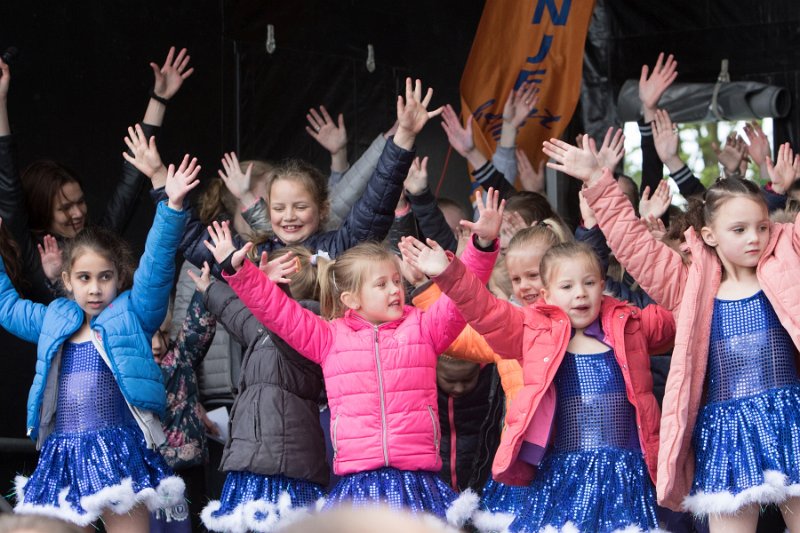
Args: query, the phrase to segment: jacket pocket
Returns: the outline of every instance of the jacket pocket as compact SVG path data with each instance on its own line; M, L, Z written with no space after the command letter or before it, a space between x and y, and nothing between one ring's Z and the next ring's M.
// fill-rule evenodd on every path
M440 445L439 425L434 412L432 406L428 405L427 407L431 420L433 428L433 432L434 444L436 452L439 455Z
M337 432L339 419L340 415L337 413L332 425L331 432L331 440L334 460L337 457L338 451Z

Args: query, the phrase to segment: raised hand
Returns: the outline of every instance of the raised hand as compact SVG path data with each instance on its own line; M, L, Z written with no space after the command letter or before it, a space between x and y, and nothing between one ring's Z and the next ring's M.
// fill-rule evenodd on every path
M668 113L664 110L655 110L653 124L652 122L654 144L658 155L662 162L667 165L672 173L683 165L678 155L679 139L677 127L673 124Z
M567 174L585 182L592 181L601 175L602 168L598 163L595 155L596 149L594 141L588 135L584 135L581 149L556 138L543 142L543 153L554 160L547 163L548 167Z
M527 191L543 194L545 191L545 174L544 170L545 162L544 158L540 163L537 170L534 170L530 160L523 150L518 148L516 152L520 183L523 189Z
M187 273L194 283L198 291L204 294L212 282L210 275L210 268L208 262L204 262L202 267L200 277L192 270L188 270Z
M433 239L427 239L427 246L412 236L402 237L399 247L403 256L403 260L424 274L429 277L435 276L440 274L447 268L449 261L445 251Z
M213 220L212 225L208 226L208 231L211 241L205 240L204 244L214 257L219 264L225 267L226 259L230 258L230 264L233 269L238 270L242 265L247 254L253 245L252 242L247 242L241 249L237 250L233 242L232 235L227 221L219 222Z
M331 117L325 107L321 105L318 112L312 107L306 115L309 125L305 127L307 133L311 136L322 146L333 155L345 149L347 145L347 135L343 116L340 112L337 119L338 125Z
M56 238L49 234L44 236L42 244L37 245L44 274L51 283L55 283L60 277L62 270L63 260L61 251L58 245Z
M771 157L766 157L766 166L772 185L773 190L779 194L784 194L791 186L796 178L795 157L792 148L788 142L783 144L779 147L777 157L774 164Z
M442 107L442 126L448 138L450 145L463 157L467 158L470 152L475 149L473 137L472 123L473 119L471 114L467 119L466 126L462 127L458 116L450 105L448 104Z
M608 168L613 171L622 159L624 155L624 137L622 129L617 129L616 132L612 126L607 131L602 144L599 150L595 152L595 156L600 167Z
M276 259L269 261L267 252L263 251L261 255L258 267L267 277L275 283L282 283L287 284L291 283L290 276L299 270L299 261L295 255L290 251Z
M499 236L501 253L505 253L512 238L521 230L529 226L520 214L516 211L504 212L504 214Z
M461 257L461 255L464 251L468 245L471 237L471 233L469 229L459 226L456 231L457 243L457 248L455 254L457 257ZM501 245L502 243L502 225L501 227Z
M744 126L744 132L749 140L748 153L753 162L760 167L765 165L767 158L771 156L771 151L768 138L758 123L754 121Z
M409 264L404 255L399 264L399 269L401 274L410 285L417 287L421 285L427 281L427 277L419 270L410 264Z
M128 135L123 139L131 153L123 152L123 158L150 179L153 184L153 188L156 189L164 186L166 177L166 168L162 161L156 145L155 137L151 136L149 140L146 137L141 126L138 124L128 128Z
M519 128L525 121L538 102L538 95L539 89L532 83L520 86L516 91L512 88L505 103L503 111L503 121L507 122L515 128Z
M155 77L153 91L157 96L168 100L174 96L179 90L184 82L193 72L193 68L187 68L190 60L186 48L181 49L179 53L175 57L175 47L170 47L165 61L163 65L159 67L156 63L150 63Z
M736 134L733 133L728 136L724 147L720 149L718 143L712 141L712 149L717 156L719 162L723 167L727 174L732 174L738 171L742 161L746 156L748 148L743 139L737 138Z
M477 221L473 222L466 220L461 220L460 225L469 229L478 238L478 242L480 246L485 248L490 246L498 236L503 220L503 212L505 208L505 200L500 201L500 192L490 187L485 197L479 191L478 195L477 208L479 213L479 217Z
M667 233L667 230L661 218L650 216L646 218L642 217L641 219L644 223L649 232L656 240L663 241L663 240Z
M197 163L197 158L191 158L187 153L176 171L174 164L170 164L167 172L167 176L165 186L165 192L169 199L168 206L173 209L179 211L183 209L183 201L187 193L200 184L197 176L201 168Z
M638 208L640 218L647 219L651 217L660 218L666 213L671 204L672 198L668 182L665 180L661 180L651 196L649 186L646 186L642 193Z
M677 63L671 53L664 62L664 54L663 52L658 55L658 58L651 74L648 65L643 65L642 68L639 83L639 97L642 103L645 122L651 122L659 101L664 92L674 81L677 77Z
M418 78L412 86L412 78L406 78L405 98L398 94L397 103L397 110L398 130L394 138L394 143L409 151L413 146L415 138L430 118L437 116L443 112L441 107L431 111L427 109L433 95L433 89L429 87L424 97L422 95L422 82Z
M405 190L412 195L418 195L424 191L428 186L428 177L427 168L428 158L427 156L421 159L418 156L414 159L404 182L404 186Z
M253 204L256 199L250 189L253 164L249 164L245 172L241 172L241 167L239 161L234 151L223 155L221 162L223 170L218 170L218 174L227 188L235 198L239 200L242 205L248 206Z

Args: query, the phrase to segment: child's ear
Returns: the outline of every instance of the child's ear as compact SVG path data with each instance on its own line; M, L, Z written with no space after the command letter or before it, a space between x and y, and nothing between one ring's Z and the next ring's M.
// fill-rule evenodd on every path
M63 284L64 284L66 290L71 293L72 292L72 288L71 284L69 280L69 275L66 271L62 271L61 275Z
M549 293L548 293L547 289L543 287L543 288L540 289L540 297L547 303L549 303L548 300Z
M715 247L718 245L717 240L712 229L706 226L701 229L701 237L708 246Z
M340 300L346 307L350 309L357 310L361 307L359 297L352 292L346 291L340 295Z

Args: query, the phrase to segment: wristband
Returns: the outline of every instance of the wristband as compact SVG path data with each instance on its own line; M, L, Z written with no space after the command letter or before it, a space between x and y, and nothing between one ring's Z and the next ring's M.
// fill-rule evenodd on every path
M149 92L149 96L163 105L167 105L168 101L168 99L162 97L157 95L154 90L154 89L151 88Z
M229 254L221 263L220 261L220 266L223 272L228 275L232 275L236 274L236 270L232 264L232 259L235 251Z

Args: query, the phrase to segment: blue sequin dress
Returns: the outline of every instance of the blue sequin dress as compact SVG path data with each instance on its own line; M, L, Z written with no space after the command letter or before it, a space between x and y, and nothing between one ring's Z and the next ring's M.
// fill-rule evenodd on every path
M691 492L684 502L687 509L700 516L712 513L734 513L745 505L775 503L800 494L800 383L795 362L796 348L763 292L759 291L753 296L739 300L714 300L706 384L706 402L699 413L693 435L693 446L695 454L695 475Z
M209 502L201 514L204 525L211 531L221 531L233 533L244 533L248 531L265 532L272 531L308 511L324 496L323 488L315 483L279 475L264 475L243 471L231 471L227 475L220 500Z
M65 343L62 349L54 432L47 437L41 449L38 464L30 478L18 476L16 480L17 505L14 510L19 513L50 515L85 527L96 520L107 510L123 515L142 502L152 511L173 506L183 501L184 482L172 473L158 451L147 448L144 437L122 395L112 373L92 343L88 341L83 343Z
M633 407L628 400L623 377L613 352L609 351L597 354L566 354L554 380L557 392L556 423L554 444L544 457L531 487L530 501L511 526L512 531L538 532L546 528L597 533L657 530L655 491L641 450Z
M382 504L394 509L404 509L413 513L429 513L448 520L451 524L460 526L460 516L448 516L448 511L455 507L453 503L460 499L459 495L434 472L424 471L408 471L388 467L379 469L346 475L334 486L326 500L324 508L329 509L341 504L359 506ZM472 506L466 514L471 515L477 503L477 495Z

